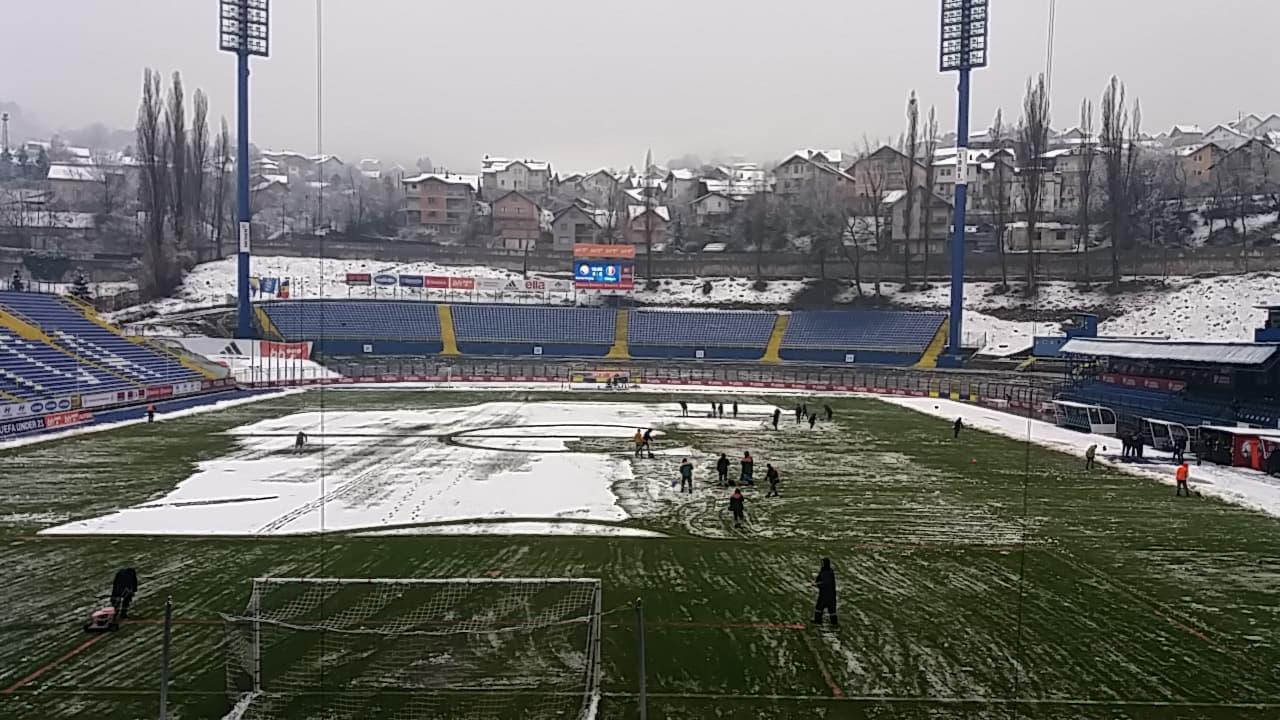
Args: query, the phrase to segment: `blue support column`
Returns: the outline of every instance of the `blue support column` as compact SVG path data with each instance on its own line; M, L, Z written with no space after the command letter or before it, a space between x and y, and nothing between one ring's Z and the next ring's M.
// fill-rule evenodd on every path
M249 181L249 53L243 49L237 54L238 60L237 91L238 95L236 172L237 192L237 240L238 244L237 265L237 338L254 338L250 292L251 215Z
M970 68L959 69L959 92L957 143L957 178L955 187L953 229L951 252L950 326L947 351L949 361L958 364L963 340L963 322L967 199L970 89Z

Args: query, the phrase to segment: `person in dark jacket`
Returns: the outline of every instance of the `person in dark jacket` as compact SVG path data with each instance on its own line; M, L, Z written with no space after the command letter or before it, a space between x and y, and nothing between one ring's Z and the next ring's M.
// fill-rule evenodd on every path
M953 428L953 438L958 438L960 433L963 428L963 419L958 416L954 423Z
M740 463L740 482L744 485L754 486L754 481L753 475L754 467L754 461L749 451L745 453Z
M826 420L831 421L833 418L833 411L830 405L823 405L824 408Z
M775 467L767 463L765 468L767 468L765 478L769 486L769 490L765 497L779 497L778 486L780 479L779 473Z
M781 415L781 409L775 409L773 416L773 428L775 431L778 430L779 423Z
M738 418L739 409L737 400L732 403L732 414L734 418Z
M818 416L816 412L809 416L809 425L810 429L814 428L818 418Z
M735 489L730 497L729 504L729 508L733 516L735 528L741 528L745 520L745 499L740 489Z
M724 404L720 403L717 408L718 417L723 419L725 411Z
M718 476L718 484L722 486L728 486L730 483L728 475L730 466L730 462L727 458L726 454L722 453L716 464L716 468Z
M687 458L682 461L679 469L680 479L680 490L682 493L686 492L692 494L693 488L693 465Z
M800 424L802 417L802 405L797 404L795 408L795 418L796 424Z
M643 449L647 452L649 460L654 458L652 447L652 428L647 428L644 433L642 438L643 442Z
M1182 464L1184 461L1184 456L1187 442L1185 437L1179 436L1174 441L1173 458L1175 463Z
M813 625L822 625L824 609L829 615L832 628L838 627L836 581L830 558L824 558L815 580L815 585L819 591L814 614Z
M110 601L112 606L116 611L118 620L126 619L133 596L137 593L138 581L136 570L132 568L122 568L114 575Z
M688 407L687 402L682 400L679 404L681 409L682 416L687 417L688 415Z

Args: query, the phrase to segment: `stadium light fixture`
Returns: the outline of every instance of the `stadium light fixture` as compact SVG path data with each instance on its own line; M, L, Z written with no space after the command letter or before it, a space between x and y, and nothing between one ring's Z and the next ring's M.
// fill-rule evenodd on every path
M941 72L959 72L956 162L957 160L951 252L951 274L950 325L947 351L942 364L957 367L960 363L963 336L963 322L967 195L969 168L968 144L969 140L970 76L972 69L986 67L988 62L989 0L942 0L939 61Z
M219 46L221 50L235 53L238 59L237 82L237 151L236 158L238 251L237 274L237 338L253 338L252 311L250 293L251 214L249 182L249 113L248 105L249 56L267 57L269 53L269 0L219 0Z
M220 0L220 50L238 53L242 51L250 55L265 57L269 55L269 0Z

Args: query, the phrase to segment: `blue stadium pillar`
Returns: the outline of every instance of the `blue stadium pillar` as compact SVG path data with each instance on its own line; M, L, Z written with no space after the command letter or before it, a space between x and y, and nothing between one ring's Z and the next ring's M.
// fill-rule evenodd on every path
M249 180L249 94L248 90L249 76L249 53L245 49L237 53L238 63L237 88L238 96L237 131L237 232L238 244L237 267L237 299L238 311L237 338L254 338L250 292L251 215Z
M969 138L970 90L971 69L964 67L959 70L957 149L957 177L955 186L953 228L951 252L950 326L947 350L941 364L951 367L958 367L962 360L963 323L967 205L967 186L969 174L968 150Z

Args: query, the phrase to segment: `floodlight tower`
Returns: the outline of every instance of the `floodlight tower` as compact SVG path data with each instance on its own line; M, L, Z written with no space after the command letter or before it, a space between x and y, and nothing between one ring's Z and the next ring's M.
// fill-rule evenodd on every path
M267 57L269 49L269 0L220 0L220 50L236 53L238 61L237 82L238 103L237 114L237 149L236 160L238 253L237 260L237 337L246 338L253 337L252 312L249 287L251 240L251 219L249 177L249 110L248 106L249 56Z
M962 328L964 296L966 221L967 200L970 87L971 69L986 67L988 59L988 0L941 0L940 68L942 72L956 71L959 75L957 133L957 172L951 253L950 329L946 353L941 359L946 366L958 366L961 360Z

